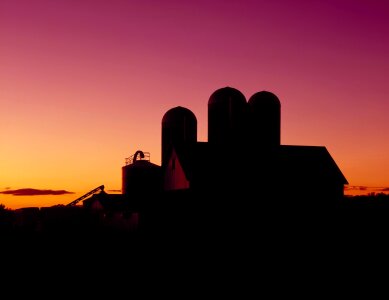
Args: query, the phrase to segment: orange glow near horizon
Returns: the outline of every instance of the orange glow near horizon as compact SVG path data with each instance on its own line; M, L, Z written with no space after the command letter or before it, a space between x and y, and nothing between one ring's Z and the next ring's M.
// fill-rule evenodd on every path
M285 145L310 145L325 146L351 185L369 188L345 190L346 194L363 194L373 191L372 186L384 191L389 185L389 100L389 87L387 83L389 65L389 5L384 1L344 0L316 1L303 0L296 2L282 0L275 3L246 0L238 1L155 2L144 1L95 1L3 0L0 4L0 202L9 208L66 204L104 183L107 192L121 190L121 170L125 158L140 150L151 152L151 162L161 164L161 119L165 112L174 106L183 106L193 111L198 120L198 141L207 141L207 102L211 94L220 87L230 86L239 90L248 98L258 91L267 90L278 96L281 102L281 143ZM58 195L14 196L2 192L27 188L58 191L63 190L74 193Z

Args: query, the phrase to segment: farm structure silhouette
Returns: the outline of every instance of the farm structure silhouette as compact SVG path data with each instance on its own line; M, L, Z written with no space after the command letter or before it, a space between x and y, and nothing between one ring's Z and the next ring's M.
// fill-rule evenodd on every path
M211 195L215 198L235 198L236 203L243 198L249 201L276 201L287 197L297 199L294 204L303 203L307 205L340 200L343 196L344 186L348 182L327 150L324 146L301 146L281 145L281 107L279 99L272 93L264 91L254 94L247 102L245 97L239 90L229 87L216 90L210 97L208 104L208 142L197 142L197 121L195 116L189 109L182 107L175 107L166 112L162 120L162 169L164 190L190 190L195 193ZM314 194L314 200L309 203Z
M26 226L37 231L66 231L67 226L71 224L73 232L79 231L80 226L87 230L92 228L109 232L118 231L133 232L141 230L155 232L176 231L179 227L195 231L202 227L202 232L212 229L228 231L234 228L257 228L259 223L275 218L284 221L308 216L314 219L319 214L333 210L344 201L344 186L348 182L330 154L324 146L281 145L281 105L277 96L267 91L257 92L247 100L240 91L231 87L223 87L212 93L208 102L208 142L197 141L197 118L188 108L179 106L168 110L161 119L161 165L151 163L149 153L138 150L133 156L127 158L122 170L122 194L107 194L102 185L65 206L20 209L16 212L18 228ZM83 206L76 205L82 200Z

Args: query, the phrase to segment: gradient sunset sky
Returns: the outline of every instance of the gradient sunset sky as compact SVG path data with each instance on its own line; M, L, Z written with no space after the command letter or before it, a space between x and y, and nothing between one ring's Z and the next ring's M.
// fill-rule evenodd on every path
M281 101L281 143L295 145L321 145L326 147L352 186L364 186L380 191L389 186L389 2L385 0L337 0L211 1L51 0L0 0L0 202L11 208L65 204L104 183L107 191L121 189L121 169L126 158L138 150L151 152L151 162L160 164L161 140L161 120L166 110L179 105L194 111L198 121L198 140L207 142L207 103L210 95L217 89L227 86L237 88L248 98L256 92L266 90L275 93ZM27 188L45 190L48 195L14 196L12 191ZM348 193L364 193L359 190L352 190Z

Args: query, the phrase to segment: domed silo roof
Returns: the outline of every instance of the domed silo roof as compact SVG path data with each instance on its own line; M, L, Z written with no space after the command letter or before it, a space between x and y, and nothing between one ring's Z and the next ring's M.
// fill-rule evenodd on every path
M178 106L167 111L164 115L162 119L162 167L165 164L168 157L173 146L178 146L180 145L193 143L197 142L197 121L196 117L192 111L184 107Z
M171 123L175 123L173 124L179 123L188 122L194 122L197 126L197 121L196 117L192 111L186 108L181 106L177 106L177 107L172 108L165 113L162 119L162 124Z
M246 123L247 104L245 96L237 89L230 87L224 87L213 92L208 101L208 140L210 143L223 145L225 144L238 143L243 136L245 131Z
M257 109L261 109L264 107L279 107L281 106L280 101L276 95L270 92L266 91L260 91L251 96L248 102L249 106L259 108Z
M249 110L249 139L255 144L260 145L263 147L271 147L280 145L281 115L281 106L280 101L276 95L267 91L260 91L251 96L248 102Z
M221 105L226 104L227 99L232 99L230 100L237 104L235 105L245 105L246 103L246 99L244 95L237 89L230 87L226 86L228 87L221 88L212 93L212 94L209 99L208 105Z

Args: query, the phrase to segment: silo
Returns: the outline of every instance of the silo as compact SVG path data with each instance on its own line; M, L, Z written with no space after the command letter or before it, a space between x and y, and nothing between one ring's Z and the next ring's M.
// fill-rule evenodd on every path
M272 93L267 91L260 91L251 96L248 102L249 112L249 130L248 128L250 142L255 145L259 145L264 149L269 149L280 146L281 116L281 106L278 97Z
M188 145L197 143L197 120L193 112L186 108L179 106L176 107L171 109L166 112L162 119L162 153L161 157L162 161L162 168L166 164L173 146Z
M161 188L161 167L157 165L150 162L150 155L148 152L136 151L135 154L126 159L126 165L122 167L122 193L126 195L134 194L137 195L149 195L154 194L159 192Z
M246 133L247 105L245 97L239 90L231 87L225 87L215 91L210 97L208 103L208 142L217 145L239 145L239 143L243 141Z

